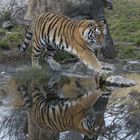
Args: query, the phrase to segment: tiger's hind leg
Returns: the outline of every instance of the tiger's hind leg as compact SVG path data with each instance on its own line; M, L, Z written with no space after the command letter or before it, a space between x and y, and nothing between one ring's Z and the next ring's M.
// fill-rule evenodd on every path
M37 69L41 69L41 66L39 64L39 59L41 55L42 51L42 48L38 47L37 46L35 43L36 42L33 42L32 53L32 67Z
M50 47L52 46L50 46L45 49L45 53L43 55L45 59L46 62L48 63L52 70L56 71L60 71L61 69L61 65L53 59L54 53L57 51L54 49Z

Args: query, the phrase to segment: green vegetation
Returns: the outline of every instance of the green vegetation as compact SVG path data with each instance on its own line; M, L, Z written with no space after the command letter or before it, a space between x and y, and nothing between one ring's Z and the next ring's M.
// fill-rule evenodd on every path
M5 39L5 41L9 43L13 43L13 42L17 44L21 42L22 37L19 33L15 32L13 32L11 33L6 35L4 39Z
M107 10L107 12L106 13L109 25L110 31L114 41L118 44L118 43L120 44L116 46L118 50L118 56L121 58L136 59L140 59L140 48L139 50L140 42L140 0L113 0L113 4L114 8L112 11ZM130 43L134 45L132 45L128 44Z
M128 45L127 46L123 44L124 45L117 45L116 48L118 51L118 57L124 59L122 58L133 59L140 59L140 51L139 49L138 51L136 46Z
M60 52L62 51L58 52L57 52L54 57L55 60L59 61L63 61L65 59L69 59L73 57L73 56L66 52Z
M0 40L0 49L3 50L9 50L9 46L8 45L4 40Z
M128 42L132 42L138 45L140 45L140 1L138 0L113 0L113 3L114 7L113 11L109 12L108 10L107 15L108 21L110 28L111 34L114 39L114 40L119 41Z
M1 37L0 44L0 49L5 50L10 49L17 48L17 46L22 40L21 30L21 26L16 26L13 28L8 32L9 31L2 29L4 28L0 28L0 39Z
M34 81L35 83L42 84L46 82L47 80L48 82L49 75L47 71L47 66L42 66L44 67L40 70L41 69L31 68L28 70L23 71L16 75L14 75L13 79L15 79L23 82L23 83L27 81L29 81L31 84L31 81Z
M4 36L6 33L4 29L2 28L0 28L0 36Z

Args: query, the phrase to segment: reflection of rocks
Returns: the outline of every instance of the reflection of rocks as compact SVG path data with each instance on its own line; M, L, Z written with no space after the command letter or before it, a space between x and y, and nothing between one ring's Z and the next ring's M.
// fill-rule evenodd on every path
M76 64L72 66L71 72L79 73L83 73L87 74L91 72L84 63L80 62L76 63Z
M106 84L110 86L114 86L125 87L130 87L136 85L136 82L132 80L130 80L121 76L117 75L118 76L110 76L110 77L106 79Z
M0 106L4 105L3 104L2 100L1 102L0 100Z
M3 71L1 72L0 73L0 82L3 82L1 81L6 80L10 78L10 75L4 71Z
M140 72L140 61L129 61L125 67L123 68L126 70L130 72Z
M85 64L79 61L80 62L74 63L70 63L66 65L63 65L64 71L71 73L80 74L87 75L91 75L93 73L90 69L89 70Z
M130 91L132 92L128 93L128 96L127 97L129 101L130 99L132 104L133 102L133 107L135 107L140 104L140 92L136 91Z
M5 139L10 140L14 139L21 140L26 140L27 138L25 134L23 132L24 127L26 119L26 115L24 111L16 110L2 107L1 109L0 107L0 114L1 112L0 119L0 140L4 140Z
M0 100L2 100L6 98L8 97L6 96L8 96L6 91L4 89L0 89Z
M4 22L2 26L4 29L8 29L8 30L12 28L13 28L14 25L9 21L5 21L7 22Z
M94 71L90 70L85 64L79 61L75 63L70 63L64 66L63 64L63 66L66 72L67 71L71 73L79 74L88 75L93 75L94 73ZM112 73L115 69L114 65L106 63L101 64L103 65L103 68L102 73L105 74Z
M82 135L80 133L76 132L74 132L70 131L70 133L68 130L67 132L61 133L60 136L60 140L82 140Z

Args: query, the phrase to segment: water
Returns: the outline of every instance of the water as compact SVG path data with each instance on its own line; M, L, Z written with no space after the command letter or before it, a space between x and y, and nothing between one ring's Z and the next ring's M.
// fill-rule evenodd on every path
M137 81L137 85L132 87L126 88L118 88L114 90L109 98L100 98L94 108L96 111L101 113L105 123L105 128L104 135L99 135L97 140L140 140L140 124L139 120L140 116L140 104L139 106L140 100L140 86L140 73L127 73L122 75L129 79ZM17 140L15 139L21 140L21 139L25 140L27 135L27 131L25 134L26 115L24 111L21 106L22 106L23 102L20 96L17 92L17 86L28 81L28 84L30 84L31 80L28 74L30 75L30 72L24 75L23 76L24 69L18 67L15 73L19 73L19 75L23 75L18 77L16 76L11 77L11 76L6 79L1 80L0 89L5 89L8 96L2 99L2 104L0 107L0 113L2 114L0 117L0 129L3 131L0 131L0 140ZM53 74L45 77L41 78L37 77L37 81L41 84L45 82L51 87L54 83L58 83L57 91L59 91L60 95L64 97L76 98L78 96L83 92L77 84L78 83L84 87L89 91L96 88L94 77L84 75L80 75L63 73L64 74ZM75 140L79 139L78 134L72 133L72 135L68 136L67 133L63 133L60 137L61 140L67 140L69 136L69 140ZM3 122L6 122L5 118L12 118L8 123ZM2 137L4 133L7 136ZM24 76L24 80L20 80L23 78ZM5 125L2 129L3 124ZM13 131L11 131L11 126L12 128ZM12 133L9 133L9 129L10 131ZM7 126L5 124L9 124ZM19 130L20 127L20 132Z

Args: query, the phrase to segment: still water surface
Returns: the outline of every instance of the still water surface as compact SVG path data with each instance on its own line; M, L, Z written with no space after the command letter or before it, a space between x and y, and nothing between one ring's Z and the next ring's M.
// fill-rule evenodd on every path
M140 140L140 121L139 123L140 115L140 74L138 73L126 73L128 74L123 74L126 78L137 81L137 85L132 87L126 88L116 88L112 93L109 98L102 98L98 101L97 102L96 106L94 107L96 111L100 112L101 111L103 115L105 123L105 131L103 136L98 136L97 140ZM14 77L10 78L5 82L1 82L1 91L4 90L4 91L7 95L7 97L2 97L0 109L0 130L1 128L0 135L0 140L6 140L17 139L22 140L26 139L26 134L25 136L23 132L25 125L26 118L25 116L25 112L19 109L22 103L23 103L21 99L17 93L16 90L19 83L17 79L18 78L13 76ZM50 84L48 85L51 86L56 82L59 83L58 86L57 90L58 90L61 96L66 97L75 98L83 92L78 86L77 83L79 83L88 90L88 91L93 90L96 88L94 77L85 76L69 75L65 74L61 75L62 74L58 74L49 77L46 82ZM7 134L7 132L9 133L9 128L10 130L12 126L13 134ZM63 135L63 138L61 135L61 139L65 140L67 139L67 135ZM10 117L9 123L5 123L9 116L9 119ZM71 140L74 140L74 138L71 138ZM25 80L26 78L29 80L26 76ZM18 126L18 128L16 127L14 126ZM9 97L10 94L10 99ZM20 122L25 122L23 123Z

